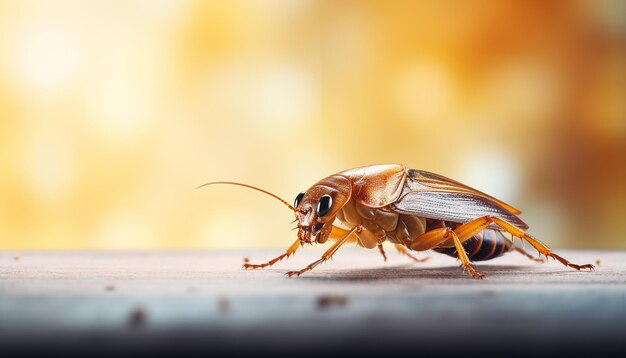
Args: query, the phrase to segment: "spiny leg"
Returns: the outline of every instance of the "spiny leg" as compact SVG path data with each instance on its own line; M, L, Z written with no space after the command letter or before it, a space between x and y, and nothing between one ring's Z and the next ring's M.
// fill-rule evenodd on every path
M266 263L260 264L254 264L244 263L242 266L243 269L255 269L264 268L270 266L283 259L283 258L287 258L291 255L295 253L296 251L300 246L300 240L298 239L287 249L285 253L273 259Z
M378 246L378 248L380 252L383 257L385 262L387 262L387 257L383 247L382 243L379 243Z
M541 257L537 258L533 256L523 249L518 247L515 247L514 245L513 250L514 250L528 258L536 262L543 263L546 261L542 258Z
M452 237L457 253L457 255L461 262L462 267L467 270L469 274L473 277L477 279L484 279L485 277L484 275L476 271L471 265L470 261L460 240L455 231L449 229L446 233L446 238Z
M532 236L527 234L522 230L504 220L495 217L485 216L471 221L456 228L455 230L460 238L470 237L486 228L493 223L497 225L512 235L527 241L541 254L547 257L552 257L564 265L577 270L585 269L592 270L596 267L590 264L579 265L574 264L553 252L550 248Z
M409 246L411 249L419 251L433 248L445 241L452 239L456 249L457 255L463 268L473 277L477 279L483 279L485 276L476 271L472 266L463 246L456 232L450 228L446 227L447 228L439 228L428 231L420 235L412 240Z
M545 258L551 257L555 259L561 263L566 266L577 270L586 269L590 270L590 271L595 269L595 266L589 264L577 265L579 264L574 264L562 257L553 252L552 250L540 241L509 223L504 220L497 218L493 217L489 217L494 223L502 228L511 234L529 242L539 253L547 257Z
M505 237L503 234L503 236L509 244L510 245L508 250L509 252L514 251L515 251L526 257L531 260L540 263L544 263L545 261L541 256L537 258L532 255L522 248L515 246L514 241L514 236L511 236L511 238ZM524 241L522 241L523 245Z
M422 259L416 257L408 252L407 248L404 245L400 244L395 244L395 246L397 250L399 253L407 256L413 260L414 261L419 263L423 262L428 261L430 257L428 257L428 256Z
M262 264L251 264L245 263L241 268L248 269L254 269L263 268L271 266L277 262L294 254L301 245L301 241L298 239L289 247L285 253L266 263ZM333 226L328 238L342 238L347 235L349 231Z
M360 232L362 228L359 224L349 231L347 235L342 238L338 240L324 253L320 259L310 264L306 267L298 271L291 271L286 273L290 278L294 275L299 276L304 273L311 270L321 263L326 261L331 258L334 254L349 238L352 234Z

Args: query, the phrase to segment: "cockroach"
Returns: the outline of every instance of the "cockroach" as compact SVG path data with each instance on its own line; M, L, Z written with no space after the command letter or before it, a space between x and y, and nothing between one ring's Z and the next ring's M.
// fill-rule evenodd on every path
M244 269L255 269L268 267L293 254L304 244L322 244L329 240L336 241L319 259L300 270L287 272L288 276L299 276L331 258L343 244L351 242L368 249L378 248L386 260L382 244L386 241L393 243L400 253L410 255L407 250L416 251L432 250L458 258L464 271L476 279L484 279L484 275L475 270L471 262L492 259L511 251L517 251L532 259L539 261L513 243L513 238L517 237L527 242L547 259L551 257L566 266L578 270L593 270L594 266L590 264L577 265L556 254L547 246L526 232L529 226L517 216L522 212L503 201L446 177L426 171L411 169L399 164L382 164L355 168L337 173L320 180L304 192L297 194L293 206L273 193L248 184L233 182L209 182L198 187L217 184L226 184L242 186L262 192L280 201L294 212L297 223L297 240L281 255L263 264L243 264Z

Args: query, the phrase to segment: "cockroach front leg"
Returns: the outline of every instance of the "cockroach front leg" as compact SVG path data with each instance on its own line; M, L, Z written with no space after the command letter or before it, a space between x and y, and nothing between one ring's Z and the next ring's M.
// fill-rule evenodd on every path
M397 250L400 254L405 255L410 258L414 261L419 263L424 262L429 260L429 258L428 256L422 259L416 257L409 253L407 249L404 245L400 244L395 244L395 246Z
M359 224L353 228L342 238L338 240L324 253L320 259L310 264L305 268L298 271L290 271L285 274L290 277L295 275L299 276L304 273L311 270L320 264L330 259L335 253L344 243L348 241L349 237L353 234L361 232L362 228Z
M273 259L266 263L260 264L254 264L244 263L242 266L243 269L256 269L263 268L271 266L284 258L288 258L288 257L296 252L296 251L300 246L300 240L298 239L289 247L285 253Z

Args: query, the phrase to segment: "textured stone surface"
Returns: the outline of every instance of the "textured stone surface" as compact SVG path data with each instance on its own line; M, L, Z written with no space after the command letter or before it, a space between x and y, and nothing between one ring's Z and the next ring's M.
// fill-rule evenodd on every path
M600 263L596 272L576 272L557 263L537 264L515 253L477 265L479 271L489 276L482 282L461 274L454 259L433 252L427 263L416 263L388 248L389 261L385 264L376 250L346 248L339 251L334 260L299 278L286 278L283 274L289 270L301 268L318 257L322 250L307 247L294 257L266 270L245 271L240 269L243 257L248 256L253 264L277 256L281 250L121 252L0 252L0 351L21 352L57 351L92 352L214 352L339 353L357 350L371 352L459 352L482 353L505 352L509 355L527 355L528 351L550 353L567 352L571 354L609 352L626 339L626 252L607 252L558 251L576 263Z

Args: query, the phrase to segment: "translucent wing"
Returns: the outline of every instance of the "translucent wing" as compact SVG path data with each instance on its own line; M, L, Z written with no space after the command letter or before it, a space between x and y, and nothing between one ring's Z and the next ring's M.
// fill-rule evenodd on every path
M521 211L497 199L470 187L440 175L424 171L409 169L403 191L399 199L394 205L394 211L402 213L422 216L427 218L436 219L460 223L464 223L483 216L488 215L500 218L509 222L517 227L525 230L529 227L517 216Z

